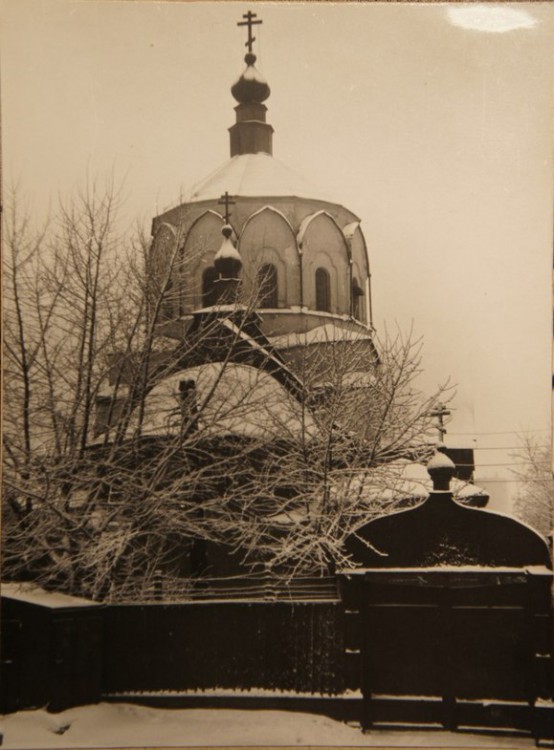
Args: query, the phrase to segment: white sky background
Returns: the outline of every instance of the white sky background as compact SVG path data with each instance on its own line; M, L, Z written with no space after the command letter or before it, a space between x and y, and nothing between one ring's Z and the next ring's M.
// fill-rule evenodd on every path
M41 211L84 181L85 172L102 176L115 166L116 174L125 179L125 218L148 220L186 195L189 188L230 157L227 128L235 122L230 87L243 70L245 31L235 24L251 6L265 22L256 28L258 67L271 85L267 120L275 127L274 155L358 214L369 246L376 328L413 327L425 340L425 384L429 389L450 376L458 386L447 442L493 448L516 445L516 432L545 437L550 426L552 230L552 58L554 8L547 2L484 6L382 4L126 2L107 0L1 0L1 79L3 172L5 184L16 180ZM488 450L476 454L481 465L510 461L507 452ZM496 31L476 31L452 23L454 8L471 25L490 26L492 16ZM476 477L510 477L508 467L484 466Z

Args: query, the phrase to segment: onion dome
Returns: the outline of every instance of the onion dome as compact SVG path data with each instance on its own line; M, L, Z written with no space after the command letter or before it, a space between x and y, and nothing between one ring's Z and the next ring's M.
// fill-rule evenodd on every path
M259 104L265 101L270 95L270 88L267 82L254 65L257 59L255 53L249 52L245 56L246 68L240 77L231 88L231 92L233 96L239 104Z
M223 241L219 249L214 258L214 266L218 275L220 280L238 280L242 266L242 262L240 254L230 239L233 230L229 224L225 224L222 229Z
M445 448L444 444L438 444L436 452L427 464L427 470L433 482L433 490L441 492L450 492L450 482L454 475L456 470L455 464L445 453Z

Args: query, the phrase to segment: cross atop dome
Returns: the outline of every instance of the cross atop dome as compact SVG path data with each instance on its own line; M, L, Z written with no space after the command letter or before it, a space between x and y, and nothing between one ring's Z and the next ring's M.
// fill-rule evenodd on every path
M257 39L252 34L252 27L263 23L262 19L255 20L253 19L257 19L257 15L250 10L242 16L246 21L237 22L237 27L248 26L248 39L245 44L248 48L248 52L252 55L252 48L253 42Z
M243 14L244 21L237 22L237 26L247 26L248 30L248 38L245 44L248 48L248 51L244 57L247 67L241 76L231 89L234 98L241 104L260 104L268 98L270 94L270 89L267 83L263 77L255 67L256 56L252 51L253 42L257 39L253 35L252 30L253 26L262 23L261 19L257 19L257 14L253 13L249 10L247 14Z

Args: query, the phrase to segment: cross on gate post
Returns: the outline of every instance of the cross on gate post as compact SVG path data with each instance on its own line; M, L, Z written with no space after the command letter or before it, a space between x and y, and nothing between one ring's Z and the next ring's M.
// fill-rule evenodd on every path
M224 219L226 224L229 224L229 221L231 213L229 210L230 206L235 204L235 202L229 195L226 190L218 202L218 205L225 205Z
M242 16L246 21L237 22L237 26L248 26L248 39L245 44L248 48L249 53L252 53L252 47L253 43L256 39L252 34L252 29L253 25L258 25L263 23L262 20L253 20L257 18L257 14L253 13L249 10L247 13Z

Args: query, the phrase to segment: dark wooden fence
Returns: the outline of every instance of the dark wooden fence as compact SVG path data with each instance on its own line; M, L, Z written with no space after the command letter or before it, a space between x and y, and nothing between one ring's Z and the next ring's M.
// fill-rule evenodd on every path
M59 711L72 706L100 701L102 690L103 607L93 602L74 604L77 600L59 595L51 598L55 603L48 606L3 595L1 605L2 616L0 654L1 658L0 711L6 713L24 709L48 706L51 711Z
M538 737L553 738L551 631L549 592L551 572L516 570L445 571L438 569L351 571L343 576L342 598L328 581L307 583L302 600L298 581L292 586L262 586L253 601L251 583L233 581L234 600L215 590L194 593L203 599L176 602L122 603L76 607L62 602L54 608L3 598L3 636L2 712L45 705L56 711L87 702L136 699L163 705L221 705L222 690L235 694L224 699L235 705L252 706L273 705L281 695L288 708L314 711L361 720L364 727L437 724L452 729L485 727L524 731ZM347 689L362 689L363 699L346 699ZM547 698L544 706L536 705L537 698Z
M189 691L219 688L248 690L257 689L335 695L344 689L343 659L344 641L343 609L338 601L304 602L243 602L208 601L175 604L111 605L105 609L104 694L152 693L158 691Z
M225 581L204 580L201 586L192 581L156 581L144 592L147 602L133 603L116 600L101 606L61 595L35 597L31 594L4 592L2 599L2 681L0 713L45 706L55 711L105 698L157 695L159 700L171 693L183 695L221 690L262 692L268 695L288 694L333 696L345 689L344 650L344 614L335 578L288 580L238 578Z

